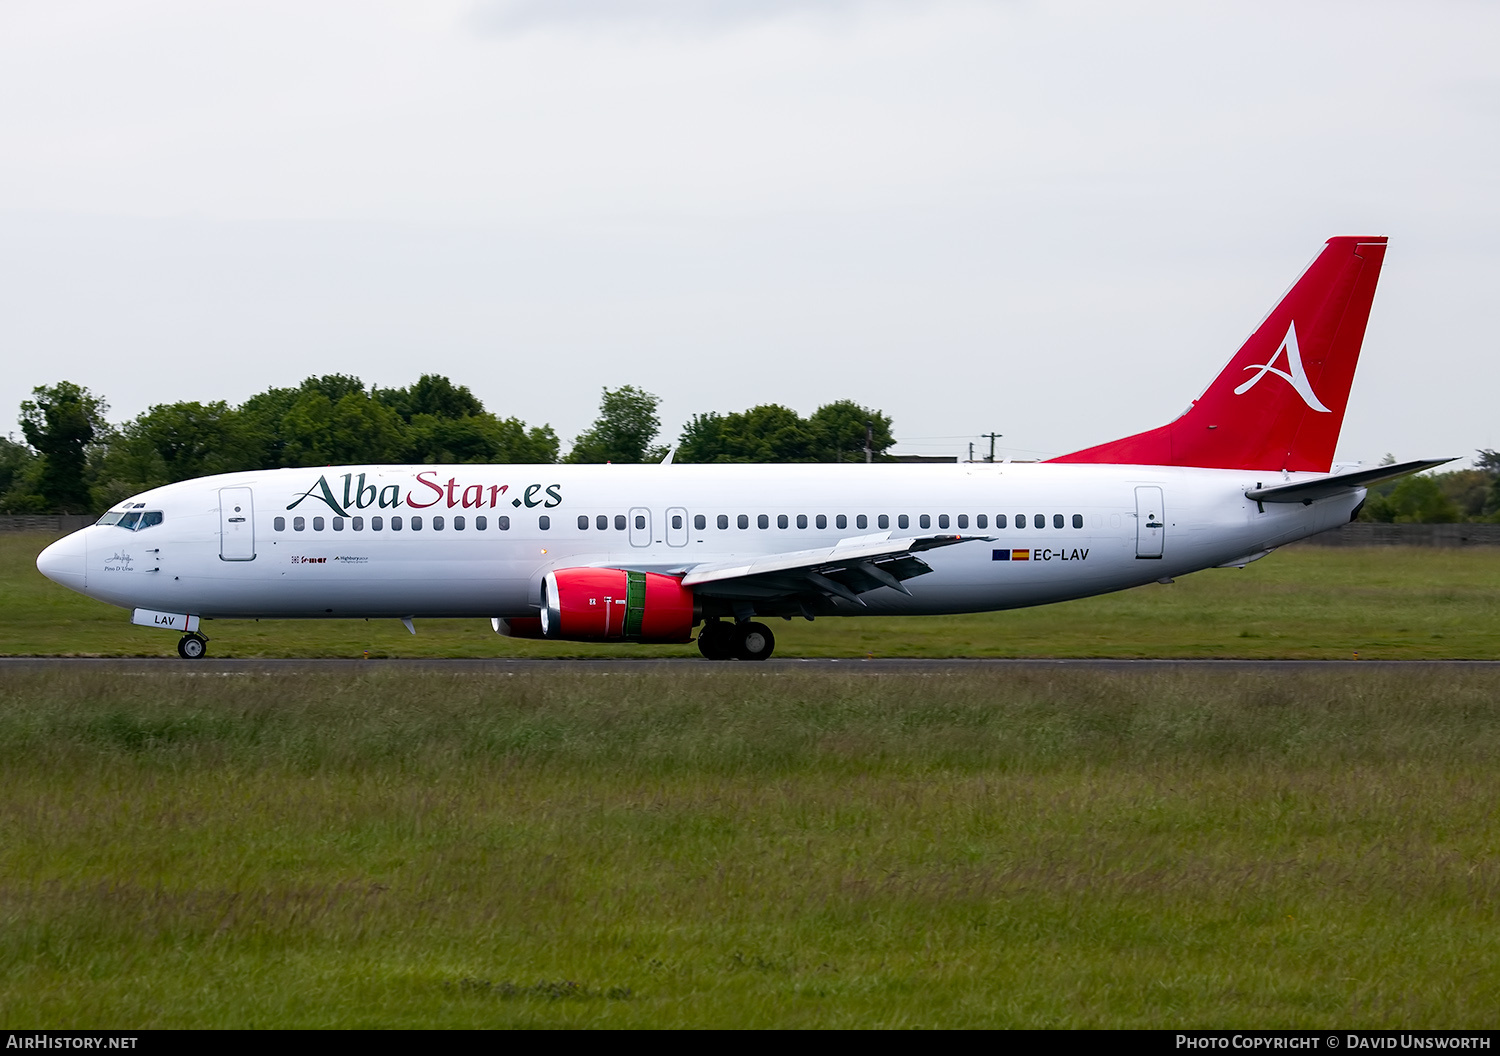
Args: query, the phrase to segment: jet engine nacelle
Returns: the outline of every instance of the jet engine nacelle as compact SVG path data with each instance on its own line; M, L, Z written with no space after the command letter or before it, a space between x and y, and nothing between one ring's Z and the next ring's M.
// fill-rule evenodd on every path
M545 638L580 641L629 641L663 643L683 643L689 641L695 620L695 596L681 585L681 578L662 574L607 568L565 568L546 574L542 586L541 632Z

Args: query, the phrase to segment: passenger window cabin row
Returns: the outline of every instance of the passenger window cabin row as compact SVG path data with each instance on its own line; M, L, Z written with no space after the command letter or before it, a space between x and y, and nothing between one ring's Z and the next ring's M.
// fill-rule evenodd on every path
M342 532L347 527L356 532L366 531L367 519L362 516L326 518L322 516L304 517L295 515L291 520L291 530L299 532L307 530L311 521L311 530L320 532L331 526L333 531ZM387 518L376 515L368 518L368 528L372 531L384 531L388 525L390 531L402 531L408 524L411 531L421 531L424 526L424 516L412 515L404 521L402 516L394 515ZM430 517L432 530L441 531L448 527L448 519L441 514ZM469 520L463 515L456 515L451 518L452 531L465 531ZM489 518L484 515L473 516L473 528L477 531L487 531ZM511 527L511 518L505 514L494 518L497 530L508 531ZM278 532L287 530L287 518L278 515L273 521L273 529ZM550 520L544 516L540 519L544 522Z
M935 519L937 529L944 530L954 527L967 530L971 525L970 514L961 514L951 517L947 514L938 514ZM916 517L916 527L930 530L934 525L934 516L922 513ZM880 530L890 530L893 520L887 513L875 516L875 527ZM897 530L906 530L912 527L912 518L905 513L894 517ZM980 530L989 529L989 515L979 514L973 517L973 527ZM850 517L839 513L832 518L834 527L841 530L849 528ZM855 529L869 529L870 517L861 513L852 519ZM1033 514L1030 521L1032 528L1046 528L1048 519L1046 514ZM1051 515L1052 528L1063 529L1070 519L1059 513ZM828 528L829 516L820 514L812 518L813 527L820 530ZM738 514L733 522L738 529L745 530L750 527L750 515ZM716 518L716 527L721 530L730 529L730 515L720 513ZM1007 528L1011 520L1005 513L994 516L995 529ZM787 514L776 515L776 528L789 529L792 520ZM757 529L770 528L770 515L760 514L755 519ZM809 515L799 514L794 518L797 529L808 529ZM1027 528L1028 514L1015 514L1014 521L1015 528ZM1074 513L1071 517L1071 526L1076 529L1084 528L1084 515ZM706 516L699 514L694 517L694 529L703 530L707 527ZM584 526L584 518L580 518L580 527Z
M334 532L366 530L366 517L295 516L290 519L292 532L311 530L319 533L330 527ZM373 516L368 518L368 530L375 531L424 530L424 515ZM1041 529L1048 528L1048 514L995 514L993 528ZM777 529L795 528L826 530L830 522L829 515L781 514L774 517ZM466 531L469 522L465 515L431 515L430 530L441 531L449 527L454 531ZM937 514L935 520L937 530L968 530L971 525L970 514ZM629 522L625 514L597 515L592 520L592 529L626 531ZM1084 528L1084 515L1055 513L1049 517L1052 529ZM751 528L751 514L736 514L732 523L739 531ZM934 515L922 514L916 517L916 528L926 530L934 527ZM861 513L852 518L855 530L869 530L871 517ZM991 526L988 514L976 514L972 521L974 529L986 530ZM839 513L831 518L834 529L847 530L852 519ZM896 530L909 530L912 526L911 515L901 514L894 518ZM890 530L893 517L882 513L874 518L877 530ZM473 517L473 531L488 531L489 518L482 514ZM494 518L496 530L509 532L512 519L506 514ZM714 523L718 530L729 530L732 516L718 513ZM771 527L771 515L755 515L755 526L763 531ZM709 520L701 513L693 517L694 530L707 530ZM288 519L279 515L272 520L275 532L286 532ZM578 530L591 530L591 520L588 515L577 516ZM633 526L638 530L647 529L647 516L636 513ZM550 515L539 515L538 528L544 531L552 529ZM683 514L672 514L672 530L683 530Z

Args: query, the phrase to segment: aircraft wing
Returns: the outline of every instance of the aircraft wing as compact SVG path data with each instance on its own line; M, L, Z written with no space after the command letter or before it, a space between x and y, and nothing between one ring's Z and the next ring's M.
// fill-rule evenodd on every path
M910 594L902 581L931 572L931 567L916 554L929 550L970 541L994 539L986 536L933 535L892 539L889 532L840 540L834 547L756 556L748 560L695 566L683 577L682 585L701 595L744 601L815 596L837 597L863 605L859 594L885 586Z
M1253 501L1284 503L1297 502L1306 504L1316 500L1422 471L1455 460L1452 458L1418 460L1290 483L1247 489L1244 495Z

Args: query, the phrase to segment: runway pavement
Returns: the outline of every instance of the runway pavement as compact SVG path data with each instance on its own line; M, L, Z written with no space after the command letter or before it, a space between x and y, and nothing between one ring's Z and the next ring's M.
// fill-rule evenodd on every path
M1008 671L1062 670L1107 673L1132 673L1177 671L1268 672L1289 673L1368 670L1413 671L1500 670L1500 660L1428 660L1084 659L777 659L761 662L712 662L696 658L516 659L305 659L37 658L0 658L0 674L73 670L127 674L193 673L204 674L257 673L261 674L346 673L353 671L428 671L488 675L509 675L559 673L612 675L696 671L769 675L804 673L889 675L894 674L959 674L992 673L999 677Z

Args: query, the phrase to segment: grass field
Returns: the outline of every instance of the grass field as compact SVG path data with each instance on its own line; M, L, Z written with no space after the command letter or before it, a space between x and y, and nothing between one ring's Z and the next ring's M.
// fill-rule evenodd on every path
M1292 547L1242 569L1210 570L1183 577L1172 585L1153 585L1096 598L1025 610L957 617L823 619L814 623L774 621L778 657L959 656L1346 658L1496 658L1500 605L1500 548L1445 549L1391 548L1348 549ZM693 646L627 646L517 641L494 635L485 620L420 621L414 638L394 621L218 621L204 625L217 657L504 656L696 656ZM127 612L84 598L46 580L34 569L35 555L56 536L36 534L0 534L0 578L7 602L0 612L0 655L170 656L175 654L175 635L130 625Z
M352 677L205 676L186 666L172 675L6 674L0 693L0 1022L9 1027L346 1026L1121 1026L1493 1027L1500 999L1500 841L1494 762L1500 748L1500 676L1487 672L1281 676L1215 673L808 676L739 665L650 674L489 677L376 671Z
M8 1027L299 1026L1120 1026L1493 1027L1500 997L1500 834L1494 763L1500 744L1500 672L1364 670L1292 675L1212 671L1106 674L1068 670L865 676L703 664L667 672L472 674L361 669L352 676L228 674L185 662L170 674L0 672L0 1025ZM1253 565L1066 605L972 617L776 623L782 655L1494 658L1500 551L1291 549ZM414 639L396 624L224 622L210 626L216 656L690 655L690 649L557 646L500 639L481 621L424 621ZM0 653L166 655L175 641L41 579L30 562L49 536L0 536Z

